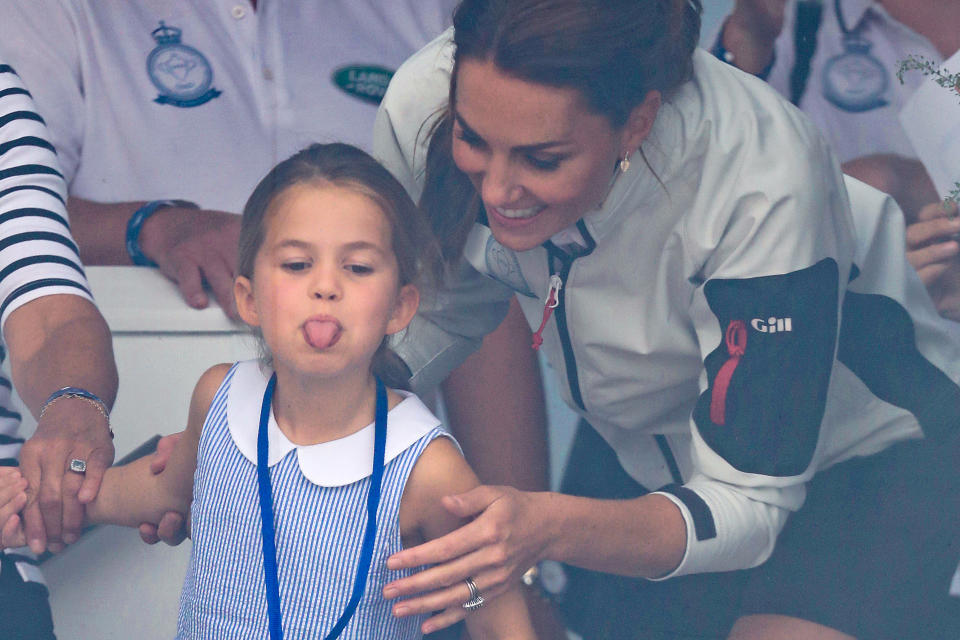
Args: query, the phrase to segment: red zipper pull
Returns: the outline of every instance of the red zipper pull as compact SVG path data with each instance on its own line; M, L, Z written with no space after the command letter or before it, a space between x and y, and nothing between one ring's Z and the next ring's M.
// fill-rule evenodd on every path
M710 418L713 423L719 425L725 425L726 398L730 382L733 374L745 352L747 340L747 331L745 323L740 320L733 320L729 324L725 334L725 342L730 358L722 365L715 378L712 392L710 408Z
M553 311L559 304L559 292L563 285L561 278L556 274L552 274L549 280L549 286L544 308L542 321L538 329L533 335L532 348L537 351L543 342L542 333Z

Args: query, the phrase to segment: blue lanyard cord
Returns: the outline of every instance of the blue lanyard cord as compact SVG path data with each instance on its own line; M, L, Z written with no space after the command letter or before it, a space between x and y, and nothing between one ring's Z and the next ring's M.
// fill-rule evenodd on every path
M272 502L272 492L270 483L268 463L268 426L271 404L276 382L275 372L268 382L262 404L257 443L257 465L258 487L262 526L263 561L268 611L270 636L271 640L282 640L279 593Z
M271 489L268 465L268 445L267 428L269 420L271 403L276 381L275 373L267 385L262 405L258 435L257 464L259 499L261 511L265 582L267 597L270 639L282 640L282 630ZM384 469L387 415L387 403L386 390L381 380L376 378L375 437L373 466L367 504L367 521L351 597L343 613L331 631L325 638L331 640L338 638L354 613L364 592L370 568L377 529L377 513L381 494Z

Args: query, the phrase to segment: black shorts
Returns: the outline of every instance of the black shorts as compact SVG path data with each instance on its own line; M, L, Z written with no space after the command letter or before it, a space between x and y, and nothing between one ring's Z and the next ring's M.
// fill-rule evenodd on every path
M12 559L0 552L0 638L14 640L55 640L47 588L44 584L23 581Z
M763 613L787 615L817 622L860 638L960 639L960 598L948 596L949 584L960 560L960 436L948 442L913 441L897 444L877 455L849 460L814 476L804 507L789 518L770 559L758 568L740 571L684 576L661 582L621 577L567 567L568 584L560 605L569 626L587 640L648 638L655 640L725 638L738 617ZM562 489L565 493L604 498L631 498L648 492L623 471L610 447L584 422L578 430Z

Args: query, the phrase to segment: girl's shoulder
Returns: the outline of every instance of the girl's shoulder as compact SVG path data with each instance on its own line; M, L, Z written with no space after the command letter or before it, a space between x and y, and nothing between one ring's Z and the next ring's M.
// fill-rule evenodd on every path
M464 458L455 440L445 432L432 438L422 451L407 480L400 508L400 524L405 540L429 540L444 534L460 526L464 522L443 507L442 497L463 493L480 485L478 479Z
M228 363L221 363L211 367L202 374L195 387L191 400L188 421L188 429L195 429L199 431L203 424L206 416L217 394L227 377L237 365Z

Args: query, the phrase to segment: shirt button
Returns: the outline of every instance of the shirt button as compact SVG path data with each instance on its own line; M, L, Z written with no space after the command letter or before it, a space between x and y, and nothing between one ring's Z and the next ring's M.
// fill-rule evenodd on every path
M265 80L270 81L274 80L274 75L272 71L269 67L264 67L262 70L262 75Z
M236 19L241 19L245 17L246 13L246 9L241 5L234 5L231 10L231 15Z

